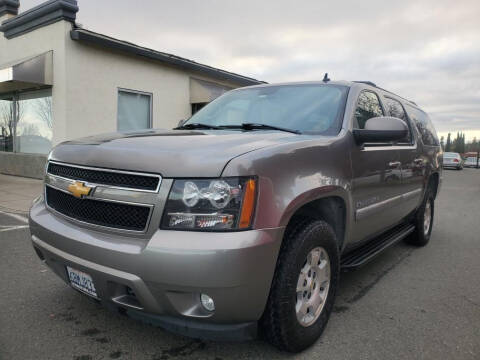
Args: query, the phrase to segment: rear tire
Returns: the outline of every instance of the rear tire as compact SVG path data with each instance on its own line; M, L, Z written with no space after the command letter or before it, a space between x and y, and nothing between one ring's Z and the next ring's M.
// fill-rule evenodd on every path
M432 188L429 186L426 191L422 204L418 210L414 219L415 231L406 239L408 243L417 246L425 246L429 242L431 235L433 225L434 213L434 197Z
M331 226L324 221L303 220L288 228L283 240L266 308L260 323L262 333L266 340L281 350L292 352L300 352L313 344L320 336L324 330L333 308L334 300L339 281L339 253L335 234Z

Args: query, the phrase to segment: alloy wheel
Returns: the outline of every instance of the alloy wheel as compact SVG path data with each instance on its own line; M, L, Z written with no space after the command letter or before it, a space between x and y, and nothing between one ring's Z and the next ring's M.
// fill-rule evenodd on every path
M296 313L297 319L302 326L307 327L313 324L317 319L321 313L325 305L329 289L331 272L329 255L323 247L316 247L309 252L298 278L296 290Z

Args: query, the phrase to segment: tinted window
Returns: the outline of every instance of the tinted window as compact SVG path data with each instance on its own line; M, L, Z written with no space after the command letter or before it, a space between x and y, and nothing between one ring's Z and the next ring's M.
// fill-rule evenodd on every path
M335 135L340 131L348 88L343 86L325 85L291 85L255 87L231 91L226 93L207 105L191 117L186 124L191 123L198 123L219 126L237 126L243 123L255 123L281 127L304 132Z
M407 125L409 128L408 134L404 140L400 141L400 143L412 143L411 139L410 128L408 120L405 112L403 107L401 103L393 98L385 97L384 100L384 104L388 115L397 118L404 120Z
M398 101L391 98L385 98L385 102L386 110L389 115L403 120L406 121L406 116L402 106Z
M407 104L407 112L409 116L415 124L422 139L423 144L427 145L438 146L439 144L435 129L430 119L426 113L422 111Z
M378 97L375 93L368 91L363 91L359 96L355 113L355 118L357 122L357 128L363 129L367 120L374 117L384 116Z

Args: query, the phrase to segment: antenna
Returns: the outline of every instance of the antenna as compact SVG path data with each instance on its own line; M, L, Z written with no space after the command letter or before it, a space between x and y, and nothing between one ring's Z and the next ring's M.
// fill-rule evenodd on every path
M328 73L325 73L324 77L322 81L326 83L330 81L330 78L328 77Z

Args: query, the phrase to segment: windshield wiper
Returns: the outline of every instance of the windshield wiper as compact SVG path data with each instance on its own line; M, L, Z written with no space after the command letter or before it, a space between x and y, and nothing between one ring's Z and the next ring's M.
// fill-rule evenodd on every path
M235 125L227 125L221 126L220 124L219 128L236 129L252 130L257 129L273 130L277 130L287 132L298 134L301 134L301 132L297 130L280 127L266 124L256 123L241 123L243 124Z
M221 129L221 127L217 126L199 123L190 123L174 128L174 130L187 129Z

